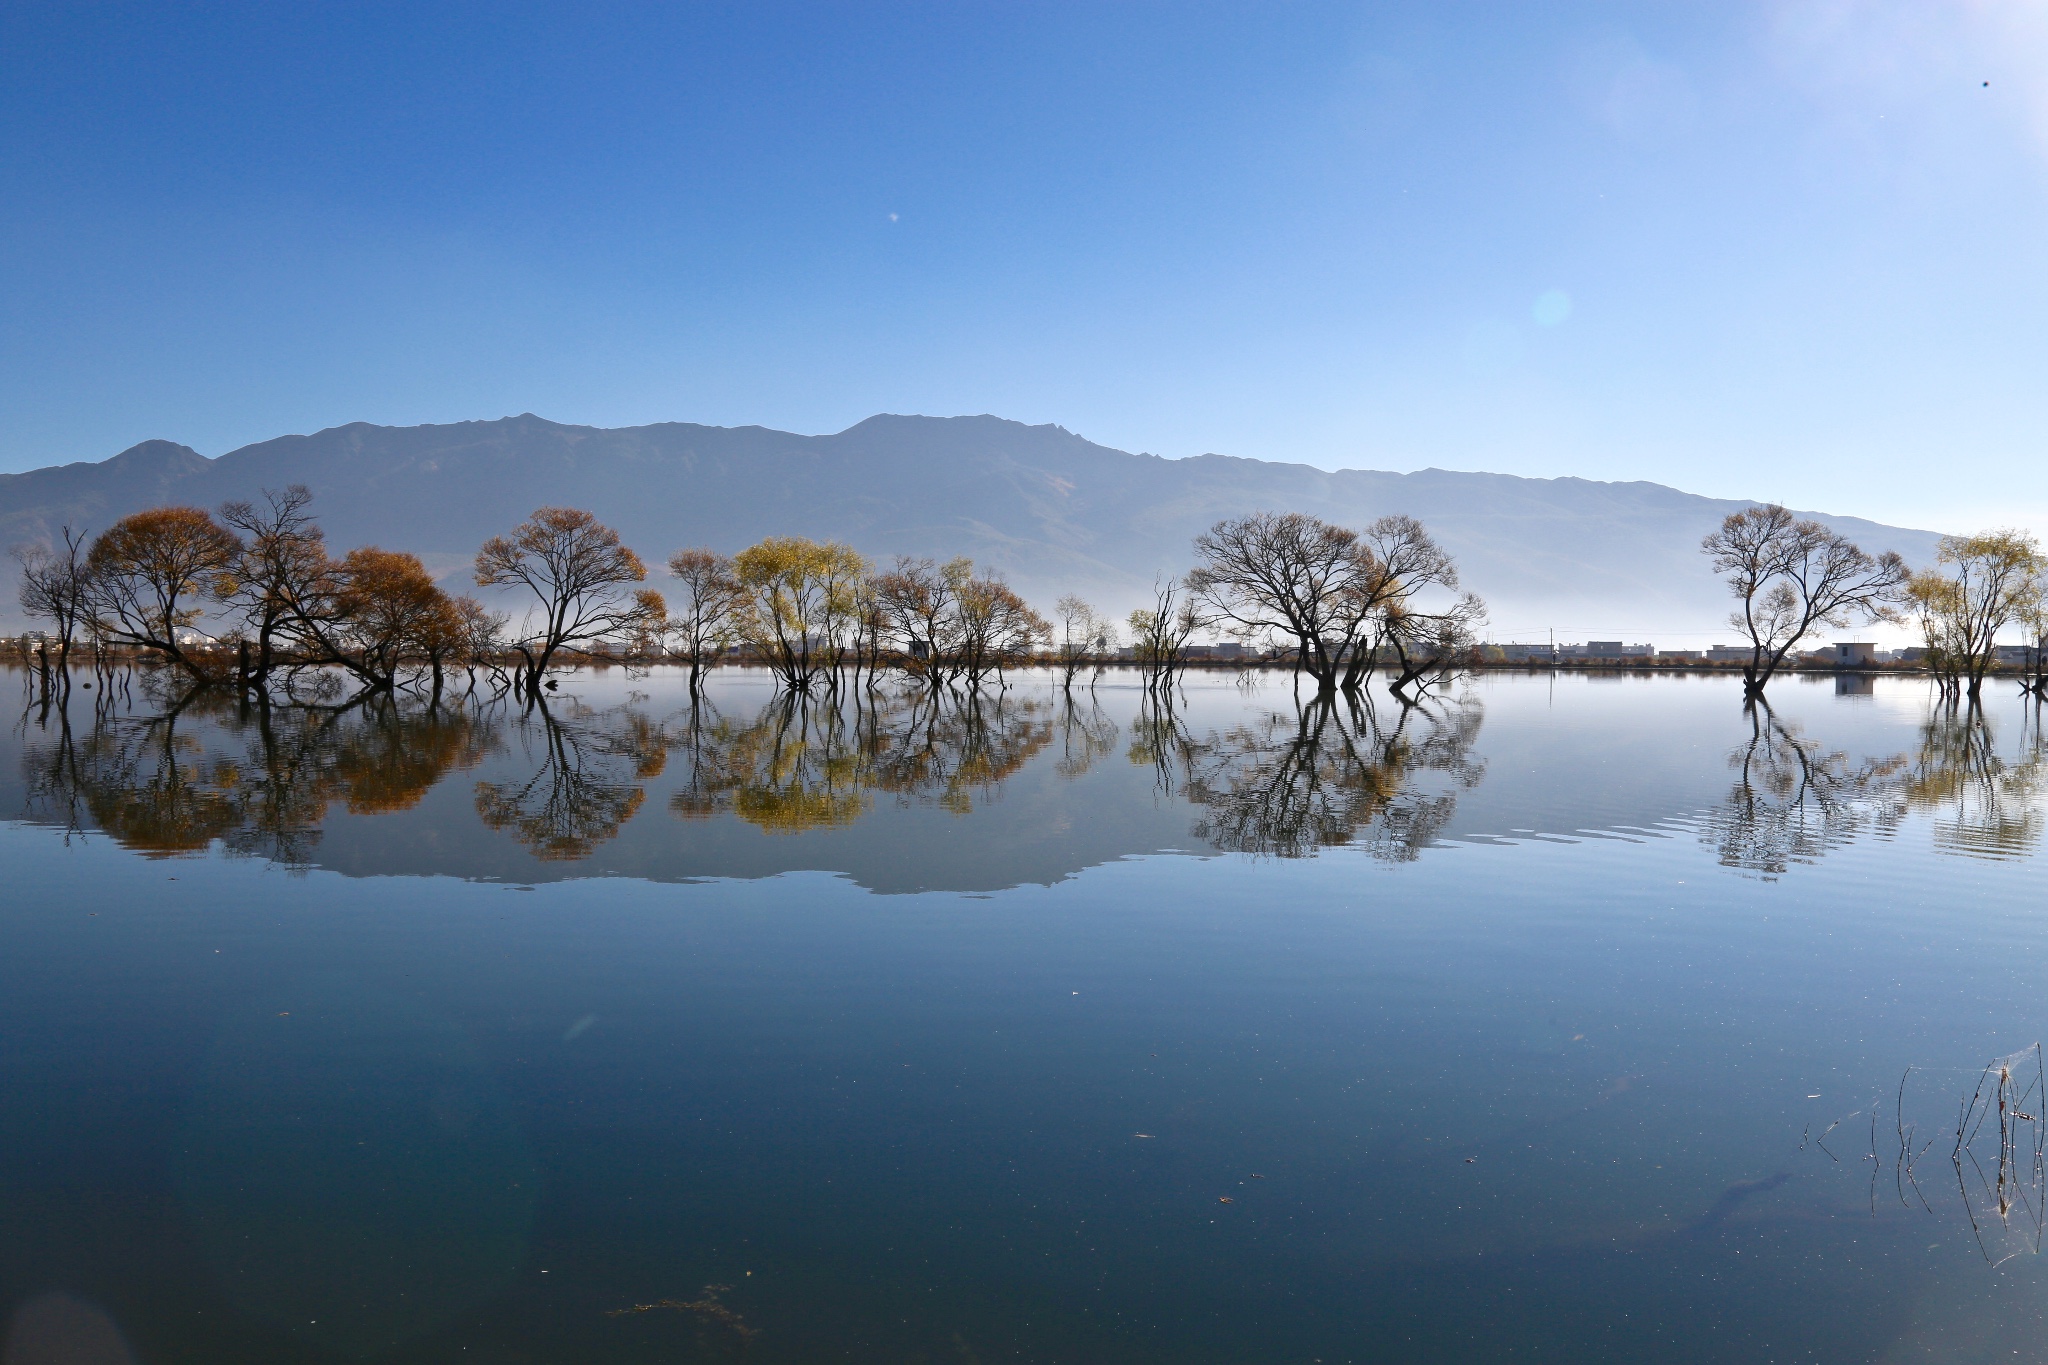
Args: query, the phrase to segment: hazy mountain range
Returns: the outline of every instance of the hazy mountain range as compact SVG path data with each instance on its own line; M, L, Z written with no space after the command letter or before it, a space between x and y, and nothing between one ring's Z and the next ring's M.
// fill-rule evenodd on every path
M97 531L131 511L169 502L211 506L293 483L307 484L336 551L368 542L415 552L455 587L478 543L549 503L586 507L614 526L653 564L689 544L734 551L770 533L843 539L872 556L966 554L998 568L1043 609L1067 590L1122 612L1146 597L1154 577L1189 567L1191 537L1222 516L1258 509L1306 512L1355 527L1391 511L1419 516L1456 555L1468 586L1489 600L1495 638L1536 638L1553 625L1563 640L1716 630L1729 602L1696 548L1702 535L1742 502L1705 498L1648 482L1610 483L1446 471L1330 470L1212 454L1176 460L1104 448L1055 425L1033 426L991 417L877 416L832 436L675 423L616 429L564 425L531 416L410 428L356 424L258 443L210 459L172 441L146 441L109 459L0 476L0 546L47 539L63 524ZM1915 565L1931 561L1937 534L1815 513L1871 550L1897 550ZM3 609L18 626L11 583Z

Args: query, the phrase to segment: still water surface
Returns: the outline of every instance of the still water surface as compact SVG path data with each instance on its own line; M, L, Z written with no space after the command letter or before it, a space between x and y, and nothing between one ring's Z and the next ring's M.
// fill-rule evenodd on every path
M2039 1037L2048 1030L2039 843L2048 807L2037 715L2008 689L1951 715L1914 679L1788 681L1757 716L1718 678L1471 677L1421 706L1299 706L1284 683L1196 679L1164 707L1113 675L1068 701L1039 679L973 705L882 695L860 707L788 706L761 679L723 674L696 705L675 675L570 674L544 710L472 705L161 713L142 686L18 710L0 748L0 1298L7 1365L139 1362L1218 1361L2007 1361L2043 1355Z

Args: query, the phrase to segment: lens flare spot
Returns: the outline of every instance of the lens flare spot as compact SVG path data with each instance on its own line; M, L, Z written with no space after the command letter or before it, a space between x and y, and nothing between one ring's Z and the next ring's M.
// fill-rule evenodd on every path
M1532 316L1538 325L1552 327L1560 325L1570 317L1573 305L1570 297L1563 289L1550 289L1537 296L1532 308Z

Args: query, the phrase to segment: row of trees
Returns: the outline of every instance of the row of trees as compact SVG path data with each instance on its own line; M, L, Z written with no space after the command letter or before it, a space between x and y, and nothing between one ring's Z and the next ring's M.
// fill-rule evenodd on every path
M1077 597L1062 597L1048 621L1001 579L968 561L901 557L882 570L847 545L773 536L732 557L690 548L669 558L670 594L649 589L647 564L588 511L547 507L477 552L474 582L520 595L527 607L517 626L471 597L447 595L415 555L368 546L331 556L303 486L219 508L163 507L128 516L90 541L66 528L55 545L20 550L22 608L49 626L60 672L79 640L147 651L201 681L265 692L278 668L340 667L368 690L390 691L411 671L440 686L445 668L510 662L513 687L530 693L561 661L600 652L686 659L694 688L708 664L741 645L794 692L833 688L897 668L924 686L977 688L1024 662L1054 664L1067 685L1123 642L1155 682L1173 678L1198 635L1221 634L1253 649L1280 648L1320 692L1355 691L1375 665L1393 669L1395 691L1470 651L1485 607L1460 586L1454 561L1415 518L1388 515L1357 531L1298 513L1259 513L1222 520L1194 540L1195 569L1155 585L1152 604L1114 622ZM2048 638L2048 562L2032 537L2011 530L1943 539L1936 564L1914 573L1895 552L1872 556L1835 530L1771 504L1732 513L1701 545L1740 603L1729 619L1751 644L1744 689L1752 699L1817 631L1859 620L1918 621L1933 669L1952 693L1976 696L2011 628Z
M1935 565L1914 572L1897 553L1870 555L1837 531L1770 503L1731 514L1701 545L1740 603L1729 622L1750 642L1751 658L1745 665L1745 693L1754 700L1796 648L1824 627L1841 627L1858 620L1917 621L1926 644L1929 665L1949 693L1976 698L1998 655L1998 636L2016 627L2038 646L2048 640L2048 562L2032 536L2009 530L1942 538ZM2039 666L2028 687L2039 690Z
M1074 595L1061 598L1048 621L997 575L962 559L899 558L882 570L847 545L773 536L731 557L693 547L668 559L669 594L650 589L646 562L587 511L549 507L479 548L472 570L477 586L509 591L526 604L518 625L469 596L449 596L415 555L367 546L333 557L302 485L219 508L163 507L128 516L89 542L66 527L57 545L21 550L23 609L49 625L60 674L79 641L144 650L194 679L266 695L279 671L340 667L368 691L392 691L410 672L430 676L437 694L447 668L509 665L512 687L531 694L563 660L601 654L686 660L694 688L706 666L741 645L794 693L838 689L895 668L924 687L977 689L1022 663L1052 663L1067 685L1130 638L1132 656L1156 682L1173 677L1197 634L1219 632L1257 649L1280 644L1322 691L1355 690L1376 658L1398 666L1397 690L1468 647L1483 608L1469 593L1424 610L1421 595L1458 587L1453 562L1412 517L1386 517L1359 533L1302 515L1261 513L1223 521L1195 540L1196 570L1156 584L1153 603L1117 623Z
M263 504L227 503L217 516L193 507L160 507L128 516L89 542L66 527L57 545L21 551L21 604L27 613L50 624L60 675L78 643L90 640L98 657L108 645L147 651L201 683L228 683L262 691L279 666L339 666L370 690L390 691L406 668L430 670L438 690L445 666L473 659L496 638L504 622L471 598L446 595L416 556L368 546L332 558L302 486L267 495ZM222 616L224 630L201 633L199 623L210 609ZM231 665L212 646L225 642L236 646Z

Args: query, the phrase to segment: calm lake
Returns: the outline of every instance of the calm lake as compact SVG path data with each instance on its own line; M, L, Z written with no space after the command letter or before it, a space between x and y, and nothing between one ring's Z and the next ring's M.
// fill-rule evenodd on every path
M544 709L462 702L260 712L203 700L167 717L140 677L42 708L20 672L0 674L10 720L0 747L0 1298L7 1365L236 1362L755 1362L2002 1361L2041 1359L2048 1304L2042 1233L2048 933L2038 852L2048 811L2048 754L2032 704L1997 682L1979 713L1945 711L1919 678L1785 678L1756 715L1727 678L1475 675L1406 709L1376 684L1367 705L1298 703L1286 679L1195 675L1165 704L1114 672L1071 696L1030 675L998 697L788 703L760 676L721 672L694 705L680 673L570 672Z

